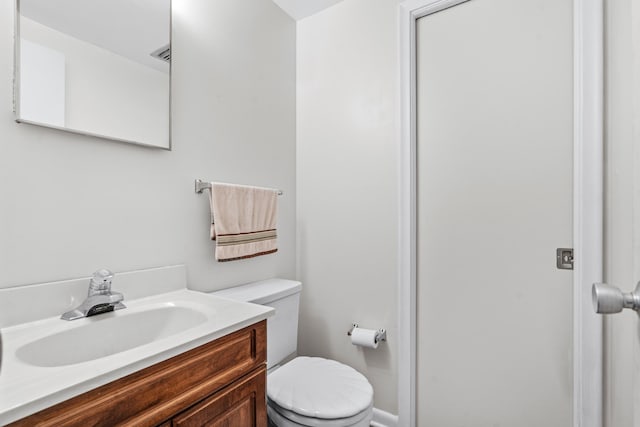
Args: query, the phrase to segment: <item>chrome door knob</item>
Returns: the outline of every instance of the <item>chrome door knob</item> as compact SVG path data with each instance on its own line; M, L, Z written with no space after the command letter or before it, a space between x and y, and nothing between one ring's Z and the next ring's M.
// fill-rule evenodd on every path
M628 293L624 293L617 287L603 283L594 283L592 287L592 299L595 311L600 314L605 314L620 313L625 307L636 311L640 311L640 281L634 291Z

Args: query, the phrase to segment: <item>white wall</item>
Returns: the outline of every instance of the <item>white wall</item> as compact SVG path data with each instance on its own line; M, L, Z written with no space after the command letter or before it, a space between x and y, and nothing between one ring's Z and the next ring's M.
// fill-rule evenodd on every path
M169 147L169 93L170 79L168 74L116 54L104 49L55 30L25 17L20 17L20 38L52 49L64 55L66 64L65 111L65 128L163 147ZM24 114L21 106L21 118L37 121ZM21 87L25 84L21 79Z
M295 266L295 23L272 2L263 0L173 0L173 152L98 139L14 122L12 111L13 2L1 2L0 11L0 288L84 276L102 266L121 271L180 263L187 263L189 287L206 291L273 276L294 277ZM193 193L194 178L270 186L283 189L279 219L279 253L230 263L216 263L213 258L213 245L208 236L209 220L207 196Z
M396 96L397 92L397 0L347 0L297 23L297 103L298 273L302 283L299 353L329 357L351 365L366 375L374 387L376 408L397 414L397 312L396 308L397 238ZM346 333L353 321L367 328L388 328L388 342L375 350L359 348L351 345Z

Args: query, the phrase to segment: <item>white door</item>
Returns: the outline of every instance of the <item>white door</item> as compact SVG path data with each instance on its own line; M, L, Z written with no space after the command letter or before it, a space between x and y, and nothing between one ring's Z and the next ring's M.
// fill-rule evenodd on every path
M417 347L417 425L421 427L567 427L572 425L573 383L572 272L556 267L556 249L572 246L573 76L573 2L569 0L472 0L420 18L416 24L417 50Z

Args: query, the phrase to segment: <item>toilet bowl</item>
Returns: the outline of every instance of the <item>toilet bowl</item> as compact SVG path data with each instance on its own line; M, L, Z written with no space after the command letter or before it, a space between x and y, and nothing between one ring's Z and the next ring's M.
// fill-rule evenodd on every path
M270 426L283 427L364 427L369 426L373 415L373 389L366 377L351 367L333 360L316 357L296 357L286 363L296 352L297 340L300 282L282 279L269 279L219 291L212 293L217 296L274 307L277 313L267 320L267 409Z

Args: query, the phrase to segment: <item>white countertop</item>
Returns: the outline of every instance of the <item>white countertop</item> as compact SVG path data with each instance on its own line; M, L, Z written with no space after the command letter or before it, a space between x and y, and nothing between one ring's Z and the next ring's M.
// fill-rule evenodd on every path
M273 314L274 310L268 307L231 300L203 293L180 289L172 291L131 300L125 299L126 309L71 321L65 321L56 316L8 326L1 330L3 342L0 376L0 425L7 424L122 377L194 348L265 319ZM26 362L16 354L21 347L53 334L85 326L92 322L98 322L155 308L171 306L185 307L203 313L207 317L195 326L118 353L83 362L59 366L35 366ZM68 348L69 352L82 351L83 342L77 342L77 348Z

